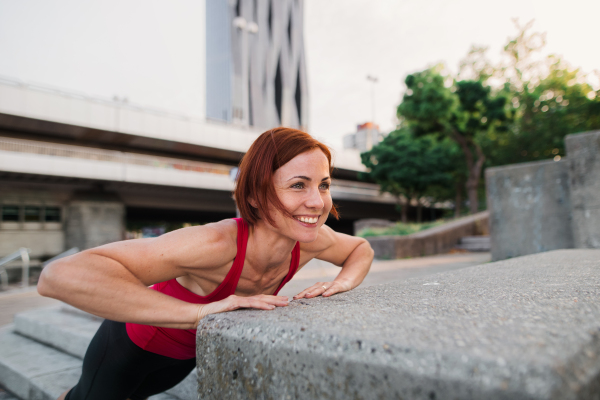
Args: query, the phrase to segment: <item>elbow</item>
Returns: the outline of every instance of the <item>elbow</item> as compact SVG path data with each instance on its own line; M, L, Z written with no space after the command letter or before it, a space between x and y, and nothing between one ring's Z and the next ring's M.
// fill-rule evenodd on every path
M44 268L41 273L37 286L37 290L40 295L45 297L58 298L58 294L61 292L60 287L60 283L61 281L60 277L63 268L60 264L60 260L57 260Z
M374 251L370 244L367 240L363 238L363 242L362 245L367 255L370 258L371 262L374 258Z

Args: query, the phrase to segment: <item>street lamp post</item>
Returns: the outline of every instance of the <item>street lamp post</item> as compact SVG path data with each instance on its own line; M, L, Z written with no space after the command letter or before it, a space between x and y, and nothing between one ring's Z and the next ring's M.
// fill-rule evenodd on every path
M373 142L375 131L375 85L378 81L377 77L371 75L367 75L366 79L372 83L371 88L371 95L372 111L371 128L369 131L370 138L371 145L373 145L374 140Z

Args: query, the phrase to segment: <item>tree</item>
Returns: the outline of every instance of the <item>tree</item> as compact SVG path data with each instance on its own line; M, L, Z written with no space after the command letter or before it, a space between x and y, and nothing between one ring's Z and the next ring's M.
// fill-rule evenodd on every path
M382 192L387 192L396 197L397 203L401 210L401 216L402 222L407 222L407 209L411 199L417 200L418 212L417 219L421 223L422 197L438 185L444 187L452 184L452 158L447 144L439 141L431 135L416 137L406 129L401 129L392 132L370 150L361 154L362 163L370 170L367 174L363 174L363 178L368 177L379 184Z
M427 135L432 134L450 138L458 144L462 151L468 172L465 185L468 196L471 214L478 211L478 188L485 156L480 144L480 138L494 131L502 132L506 130L511 117L506 108L507 101L504 91L492 92L483 80L465 80L457 81L441 74L442 67L438 66L407 76L405 80L407 90L397 110L401 125L418 135Z
M501 89L509 100L508 112L513 116L510 128L503 131L494 131L480 137L481 146L488 159L486 165L491 166L545 159L565 155L564 144L564 136L570 133L586 131L600 128L600 90L595 91L587 81L587 76L578 69L572 67L559 57L552 55L544 57L541 53L546 43L545 34L532 32L533 20L524 26L515 21L518 32L504 47L504 60L495 66L485 57L486 48L474 47L461 63L460 75L478 78Z

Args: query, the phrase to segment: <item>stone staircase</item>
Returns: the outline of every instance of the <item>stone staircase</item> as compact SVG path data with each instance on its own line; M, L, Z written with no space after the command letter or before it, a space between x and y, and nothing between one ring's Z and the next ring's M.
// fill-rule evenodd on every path
M102 319L64 304L56 307L37 309L16 315L13 324L0 330L0 384L22 400L55 400L62 392L75 385L79 378L83 357L89 343L102 321ZM196 369L187 378L178 385L165 393L151 397L152 400L185 400L197 398Z
M461 238L459 242L454 248L475 252L491 252L491 245L490 236L467 236Z

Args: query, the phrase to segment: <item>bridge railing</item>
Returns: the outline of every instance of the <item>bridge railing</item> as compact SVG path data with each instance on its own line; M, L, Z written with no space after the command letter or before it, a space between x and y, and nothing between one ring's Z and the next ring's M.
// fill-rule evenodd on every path
M195 161L191 161L154 156L147 156L136 154L117 151L97 149L67 145L57 144L19 139L5 138L0 138L0 150L24 153L38 154L52 156L74 158L131 164L161 168L170 168L174 169L223 175L228 175L232 167L224 165Z

